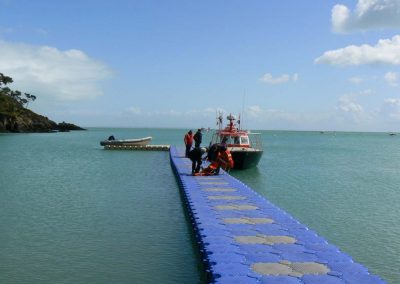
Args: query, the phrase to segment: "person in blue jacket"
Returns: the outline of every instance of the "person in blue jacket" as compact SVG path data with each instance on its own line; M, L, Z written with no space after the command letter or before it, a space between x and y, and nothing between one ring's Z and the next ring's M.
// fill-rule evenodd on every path
M195 142L195 148L197 147L201 147L200 146L202 142L202 136L201 129L198 129L193 138Z
M192 174L198 173L200 172L200 168L202 164L202 156L208 151L206 150L208 149L204 148L197 147L195 148L189 152L188 156L189 158L192 162Z

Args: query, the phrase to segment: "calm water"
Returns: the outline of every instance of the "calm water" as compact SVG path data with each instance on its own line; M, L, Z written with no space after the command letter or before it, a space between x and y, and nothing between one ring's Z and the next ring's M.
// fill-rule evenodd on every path
M104 151L97 143L112 134L118 138L153 136L153 144L182 144L185 130L135 129L92 129L84 132L41 134L0 134L0 283L200 283L202 275L177 185L170 166L167 152ZM291 214L370 269L392 283L400 283L400 220L400 136L390 136L386 134L297 132L265 131L263 135L266 151L258 168L232 173L268 199Z

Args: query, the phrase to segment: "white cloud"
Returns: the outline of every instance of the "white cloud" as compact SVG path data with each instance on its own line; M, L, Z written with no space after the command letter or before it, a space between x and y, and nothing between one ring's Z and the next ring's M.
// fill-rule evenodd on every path
M357 131L386 131L396 129L400 120L400 99L387 99L382 105L370 110L357 101L364 96L374 94L367 90L359 93L349 94L340 98L337 103L336 108L324 109L318 112L311 112L291 111L280 109L265 108L260 105L253 105L246 108L241 118L242 128L254 130L258 129L297 130L334 130ZM61 120L73 114L88 122L85 126L99 126L99 121L102 121L102 126L113 127L164 127L183 127L189 129L196 129L202 127L217 128L216 119L216 106L183 111L172 109L161 110L143 109L135 106L122 112L114 111L103 112L94 110L78 110L74 109L63 115ZM223 111L224 123L226 123L226 116L229 112Z
M333 31L340 33L344 33L359 30L364 30L382 28L400 28L400 1L396 0L358 0L357 6L353 12L346 5L335 5L332 10L331 20L332 22Z
M357 76L349 78L349 81L354 84L359 84L364 80L360 77L355 77Z
M385 119L390 121L394 121L399 122L400 120L400 99L394 98L390 98L385 100L380 110L381 116Z
M364 112L364 110L362 106L357 101L359 97L363 97L372 95L376 94L371 90L367 89L368 90L364 90L357 93L352 93L341 96L338 100L337 105L337 110L347 113L360 114Z
M337 104L337 108L338 110L346 113L361 114L363 111L363 107L359 104L352 98L348 96L342 96L344 97L340 97Z
M298 79L298 75L297 73L292 75L284 74L277 77L273 77L273 75L269 73L265 73L260 80L261 81L265 83L275 85L280 84L287 83L291 81L296 82Z
M314 60L316 64L347 65L381 64L394 65L400 65L400 35L392 36L392 39L379 40L375 46L365 44L360 46L351 45L340 49L328 51L321 56Z
M53 47L45 46L36 46L25 44L0 41L0 68L1 72L13 78L14 82L12 88L16 87L24 92L29 92L38 96L47 96L57 100L79 100L93 98L103 94L100 85L100 81L111 76L112 72L106 65L91 58L82 51L74 49L63 51Z
M332 14L331 19L334 31L338 32L346 30L346 24L347 26L350 18L350 11L346 6L342 5L335 5L333 9L332 10Z
M247 114L253 117L257 117L262 111L260 106L254 105L256 106L251 106L247 107L247 109L246 114Z
M207 115L221 113L226 113L226 111L224 109L220 108L215 108L207 107L209 108L205 108L202 112L202 113L206 113Z
M294 111L296 112L277 109L267 108L257 105L246 107L244 118L244 127L251 126L255 129L281 129L304 130L317 130L323 128L320 126L332 122L332 113L326 112L315 113L315 112L310 113Z
M364 109L364 108L359 102L359 98L368 96L375 95L374 91L366 89L357 93L352 93L344 95L339 98L337 102L336 109L337 111L335 115L338 121L342 121L343 125L350 125L354 124L359 126L363 125L367 125L374 121L374 113L370 111Z
M216 119L217 110L223 113L224 124L227 123L226 117L229 113L222 108L208 107L200 109L194 109L185 111L173 110L147 110L141 109L135 106L119 114L112 114L108 121L115 121L115 117L123 118L126 124L121 126L131 126L133 121L138 125L145 127L169 127L172 125L177 125L189 128L209 127L213 128L217 128ZM322 121L331 121L327 118L330 114L324 113L302 113L292 112L276 109L267 109L257 105L246 107L245 111L241 115L242 127L249 129L305 129L319 129L318 124ZM140 113L135 111L140 109Z
M128 112L132 114L135 114L140 115L142 112L140 108L138 107L130 107L129 109L128 107Z
M397 73L395 72L388 72L384 75L384 79L390 86L397 87L399 84L399 78Z
M123 126L131 126L133 121L139 125L149 127L169 127L172 125L190 127L211 127L216 125L216 121L217 113L222 112L225 118L227 113L223 108L217 107L208 107L201 109L194 109L181 111L176 109L146 109L136 106L132 106L119 113L111 114L115 118L110 118L111 121L117 119L123 118Z
M390 98L385 100L384 101L385 105L386 104L398 106L400 107L400 99Z

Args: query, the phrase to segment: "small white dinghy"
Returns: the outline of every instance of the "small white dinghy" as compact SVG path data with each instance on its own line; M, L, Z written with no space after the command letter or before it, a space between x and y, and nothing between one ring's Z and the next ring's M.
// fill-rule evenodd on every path
M142 146L146 145L151 141L152 137L145 137L143 138L131 139L113 140L106 140L100 141L100 145L103 146L111 145L126 146Z

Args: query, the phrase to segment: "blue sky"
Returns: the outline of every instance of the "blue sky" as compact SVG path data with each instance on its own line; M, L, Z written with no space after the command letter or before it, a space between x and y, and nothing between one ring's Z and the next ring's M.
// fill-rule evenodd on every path
M257 129L376 131L399 131L400 111L400 0L310 1L214 1L94 1L0 0L0 71L14 78L13 88L36 95L38 99L28 107L56 121L68 121L84 126L149 127L181 127L185 128L214 127L216 110L243 114L244 127Z

